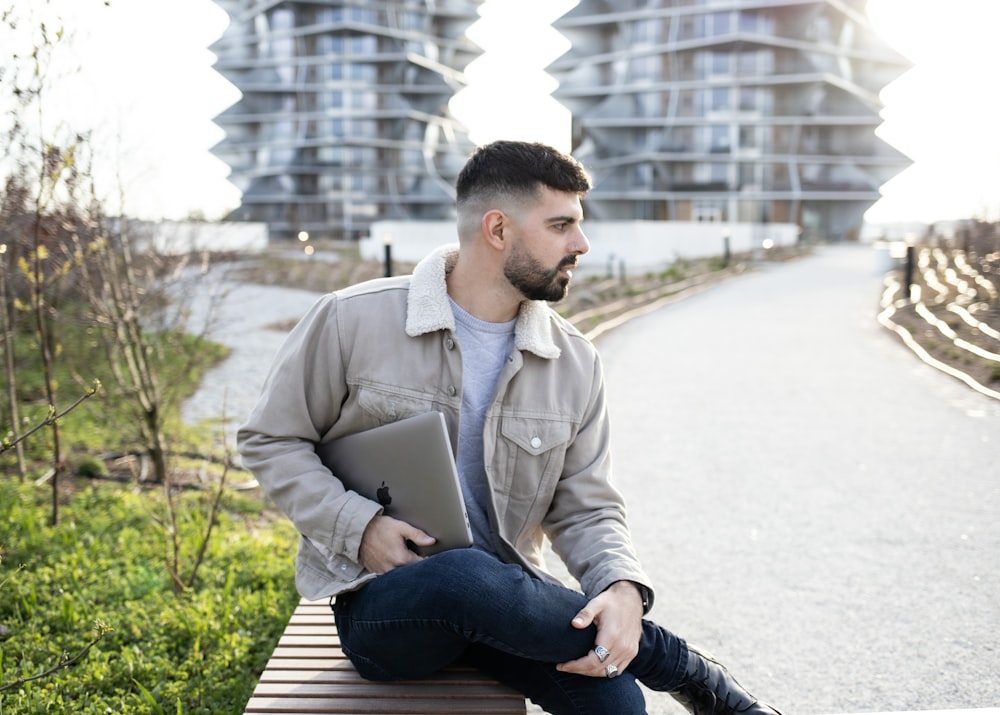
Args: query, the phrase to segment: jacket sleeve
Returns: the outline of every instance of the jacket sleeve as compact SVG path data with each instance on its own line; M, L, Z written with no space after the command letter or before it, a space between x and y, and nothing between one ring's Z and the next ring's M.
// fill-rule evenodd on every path
M610 428L602 367L595 351L589 405L579 429L566 452L563 471L544 525L555 552L565 563L569 571L580 583L582 590L591 598L618 581L629 580L646 587L649 593L649 607L652 603L652 586L635 553L626 519L626 511L623 497L611 482Z
M337 420L347 392L336 296L332 294L319 300L294 329L276 355L258 401L245 424L238 430L237 441L243 463L256 477L264 491L286 514L300 533L327 554L341 555L356 563L363 533L369 521L381 511L379 505L345 488L320 461L314 447Z

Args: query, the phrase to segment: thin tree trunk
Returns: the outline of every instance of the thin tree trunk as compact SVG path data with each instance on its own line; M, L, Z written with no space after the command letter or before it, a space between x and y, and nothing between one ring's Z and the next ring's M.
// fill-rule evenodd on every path
M39 196L35 219L34 234L33 279L33 306L40 353L42 360L45 391L49 406L50 415L58 413L52 356L45 316L45 303L42 263L43 246L41 240L42 200ZM59 504L58 495L60 474L63 468L61 450L60 427L57 419L50 423L53 454L51 523L56 526L59 520Z
M8 307L6 279L7 269L5 264L0 274L0 317L2 324L5 359L5 371L7 376L8 390L9 412L11 422L12 440L15 444L18 473L19 480L23 482L27 471L24 456L23 446L18 439L20 428L20 419L17 394L17 380L15 368L15 339L13 327ZM6 261L6 250L0 250L0 260Z

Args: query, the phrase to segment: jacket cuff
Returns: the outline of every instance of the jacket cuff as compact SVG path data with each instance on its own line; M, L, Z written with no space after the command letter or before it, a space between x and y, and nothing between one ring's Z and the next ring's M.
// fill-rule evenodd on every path
M359 551L365 530L372 519L382 514L383 509L379 504L356 493L348 491L346 495L348 498L336 518L331 530L334 536L333 551L340 554L354 562L359 564ZM342 535L342 539L337 539L336 535Z

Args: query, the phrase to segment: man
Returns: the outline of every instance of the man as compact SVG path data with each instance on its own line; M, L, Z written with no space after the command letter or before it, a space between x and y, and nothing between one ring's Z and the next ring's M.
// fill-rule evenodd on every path
M522 692L551 713L645 713L645 702L637 681L672 694L694 713L778 714L745 691L720 664L643 616L653 603L652 589L633 551L621 496L610 483L609 429L602 369L595 348L546 304L564 297L579 257L590 249L582 228L581 198L590 188L590 178L576 161L544 145L502 141L479 148L457 178L458 247L440 248L418 264L411 276L375 280L324 296L294 330L277 355L259 401L239 436L241 455L270 497L286 512L301 534L296 583L306 598L331 597L344 650L363 677L374 679L421 678L461 658ZM433 409L443 413L453 441L475 545L422 558L409 547L431 545L434 539L415 527L382 514L379 505L346 489L316 458L315 444ZM582 593L565 588L544 572L543 534L580 584Z

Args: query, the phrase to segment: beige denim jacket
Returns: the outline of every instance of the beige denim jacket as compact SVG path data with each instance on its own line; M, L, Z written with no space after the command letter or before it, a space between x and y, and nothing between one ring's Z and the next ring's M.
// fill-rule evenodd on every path
M443 412L455 449L461 400L462 361L444 281L457 249L452 245L435 251L417 265L412 276L377 279L323 296L296 327L277 354L257 405L237 434L243 464L252 471L269 497L287 514L301 535L295 581L302 596L315 599L354 589L374 577L357 562L364 527L381 511L379 505L345 488L318 460L313 444L431 410ZM493 497L490 518L500 556L544 579L543 533L589 597L621 579L649 585L632 548L622 497L610 482L609 428L602 368L595 347L544 302L524 302L516 321L515 346L502 371L484 423L485 461Z

